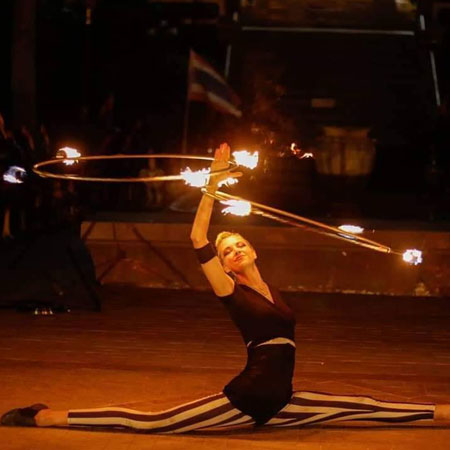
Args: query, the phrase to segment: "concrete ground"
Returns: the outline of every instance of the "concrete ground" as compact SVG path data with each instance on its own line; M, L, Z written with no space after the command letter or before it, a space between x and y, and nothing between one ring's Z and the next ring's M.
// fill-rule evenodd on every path
M241 369L245 361L245 348L222 307L210 293L181 290L144 289L122 286L102 287L103 309L101 313L73 308L71 313L48 316L36 316L6 308L0 316L0 411L37 402L44 402L57 409L115 405L145 410L160 410L220 391L224 384ZM346 394L365 394L385 400L450 403L450 299L367 296L348 296L288 293L297 315L297 359L294 389ZM415 424L403 425L356 423L349 422L296 429L278 429L240 430L181 435L154 435L111 430L0 427L0 450L68 450L77 449L116 450L213 448L218 449L371 449L449 449L450 428L424 421Z

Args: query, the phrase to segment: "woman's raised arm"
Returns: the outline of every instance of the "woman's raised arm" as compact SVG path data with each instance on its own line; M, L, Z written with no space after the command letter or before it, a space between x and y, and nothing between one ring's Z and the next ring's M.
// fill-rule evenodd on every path
M214 250L208 239L207 235L214 203L214 199L206 195L203 195L196 213L191 233L191 240L200 260L202 269L217 296L226 296L231 294L234 289L234 282L232 278L226 274L219 259L215 254ZM215 152L215 159L211 166L211 170L219 170L227 167L230 156L230 147L226 144L222 144ZM207 190L214 191L217 189L219 181L218 177L212 177Z

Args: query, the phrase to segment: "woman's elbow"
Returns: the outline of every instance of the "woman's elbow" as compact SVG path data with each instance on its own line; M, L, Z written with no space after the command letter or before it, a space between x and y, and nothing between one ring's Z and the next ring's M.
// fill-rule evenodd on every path
M204 245L207 243L207 239L206 236L200 236L196 234L192 234L191 233L190 238L194 247L198 248L199 246Z

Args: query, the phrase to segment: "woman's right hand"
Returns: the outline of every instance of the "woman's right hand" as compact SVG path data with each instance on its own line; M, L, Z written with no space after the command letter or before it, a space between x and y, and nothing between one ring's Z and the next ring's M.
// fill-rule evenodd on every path
M222 143L215 151L214 160L211 165L211 172L221 170L227 168L229 165L228 161L230 160L230 146L226 143ZM213 191L217 190L220 183L221 182L229 178L237 178L243 175L241 172L233 172L229 170L218 175L210 177L210 180L206 188Z

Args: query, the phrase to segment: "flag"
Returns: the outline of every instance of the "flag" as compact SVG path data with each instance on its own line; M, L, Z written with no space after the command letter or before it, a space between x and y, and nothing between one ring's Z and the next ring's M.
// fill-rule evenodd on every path
M188 101L199 101L206 102L216 109L224 113L231 114L237 117L241 117L242 113L239 108L240 103L240 99L229 86L224 78L205 60L191 50L189 60Z

